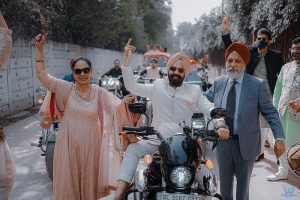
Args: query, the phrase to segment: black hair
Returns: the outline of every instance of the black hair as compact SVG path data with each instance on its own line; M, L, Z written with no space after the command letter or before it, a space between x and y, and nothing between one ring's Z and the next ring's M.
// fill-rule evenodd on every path
M262 34L266 34L268 36L268 40L271 40L272 38L271 32L267 29L266 28L262 28L258 30L257 35Z
M114 62L117 61L121 61L119 59L115 59Z
M74 70L75 64L79 61L81 60L86 62L92 70L92 64L90 60L86 58L82 57L79 57L75 59L74 58L73 62L69 63L71 64L71 69Z
M295 38L293 41L292 39L292 44L296 44L300 43L300 37Z

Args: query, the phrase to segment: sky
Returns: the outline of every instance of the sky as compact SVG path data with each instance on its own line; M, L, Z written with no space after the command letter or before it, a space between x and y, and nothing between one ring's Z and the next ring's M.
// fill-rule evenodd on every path
M186 21L187 22L195 23L195 18L198 19L201 15L205 13L208 14L211 10L211 9L220 5L221 5L222 0L171 0L173 9L172 16L172 21L174 30L178 24L178 23Z

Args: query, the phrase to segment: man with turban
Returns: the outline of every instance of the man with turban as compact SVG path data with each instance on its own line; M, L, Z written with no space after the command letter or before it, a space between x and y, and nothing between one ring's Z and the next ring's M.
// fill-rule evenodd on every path
M158 79L152 84L138 84L135 80L130 64L131 52L136 48L130 44L131 40L130 38L125 48L124 57L125 62L122 71L126 88L135 95L152 99L153 111L153 116L152 125L154 129L160 132L164 138L170 137L179 132L182 132L182 128L178 125L184 122L188 125L191 124L191 120L194 110L197 108L206 115L210 115L210 113L214 108L213 104L209 102L203 94L198 86L183 83L185 76L189 73L190 61L189 57L182 53L178 53L172 56L167 62L168 80L164 79ZM158 148L158 143L149 140L144 142L143 140L136 143L130 144L127 148L121 165L115 199L120 200L132 179L134 175L141 157L146 154L152 154L156 152ZM228 129L216 127L220 138L225 140L229 135ZM105 198L110 200L112 196Z
M280 121L279 115L272 102L267 92L266 86L263 80L245 73L245 69L250 59L250 54L248 48L242 43L234 42L226 50L225 55L227 74L216 79L213 85L205 94L208 99L217 107L227 108L228 112L224 122L229 126L230 136L228 140L220 140L217 147L217 159L219 164L220 184L221 194L225 200L233 200L233 181L235 175L237 181L236 200L249 200L249 185L255 159L260 152L260 133L259 116L260 112L270 125L276 140L274 149L275 153L278 157L283 153L285 148L284 143L284 134L282 125Z

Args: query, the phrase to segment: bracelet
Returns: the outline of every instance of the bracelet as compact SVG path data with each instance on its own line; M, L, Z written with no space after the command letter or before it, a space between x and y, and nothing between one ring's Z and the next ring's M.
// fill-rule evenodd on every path
M44 59L40 60L36 60L36 62L44 62Z

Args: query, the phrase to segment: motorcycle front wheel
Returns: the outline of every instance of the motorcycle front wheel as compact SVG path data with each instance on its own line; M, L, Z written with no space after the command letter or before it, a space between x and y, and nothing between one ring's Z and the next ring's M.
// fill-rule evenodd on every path
M55 142L48 142L47 145L45 159L46 169L48 177L53 181L53 160L54 152Z

